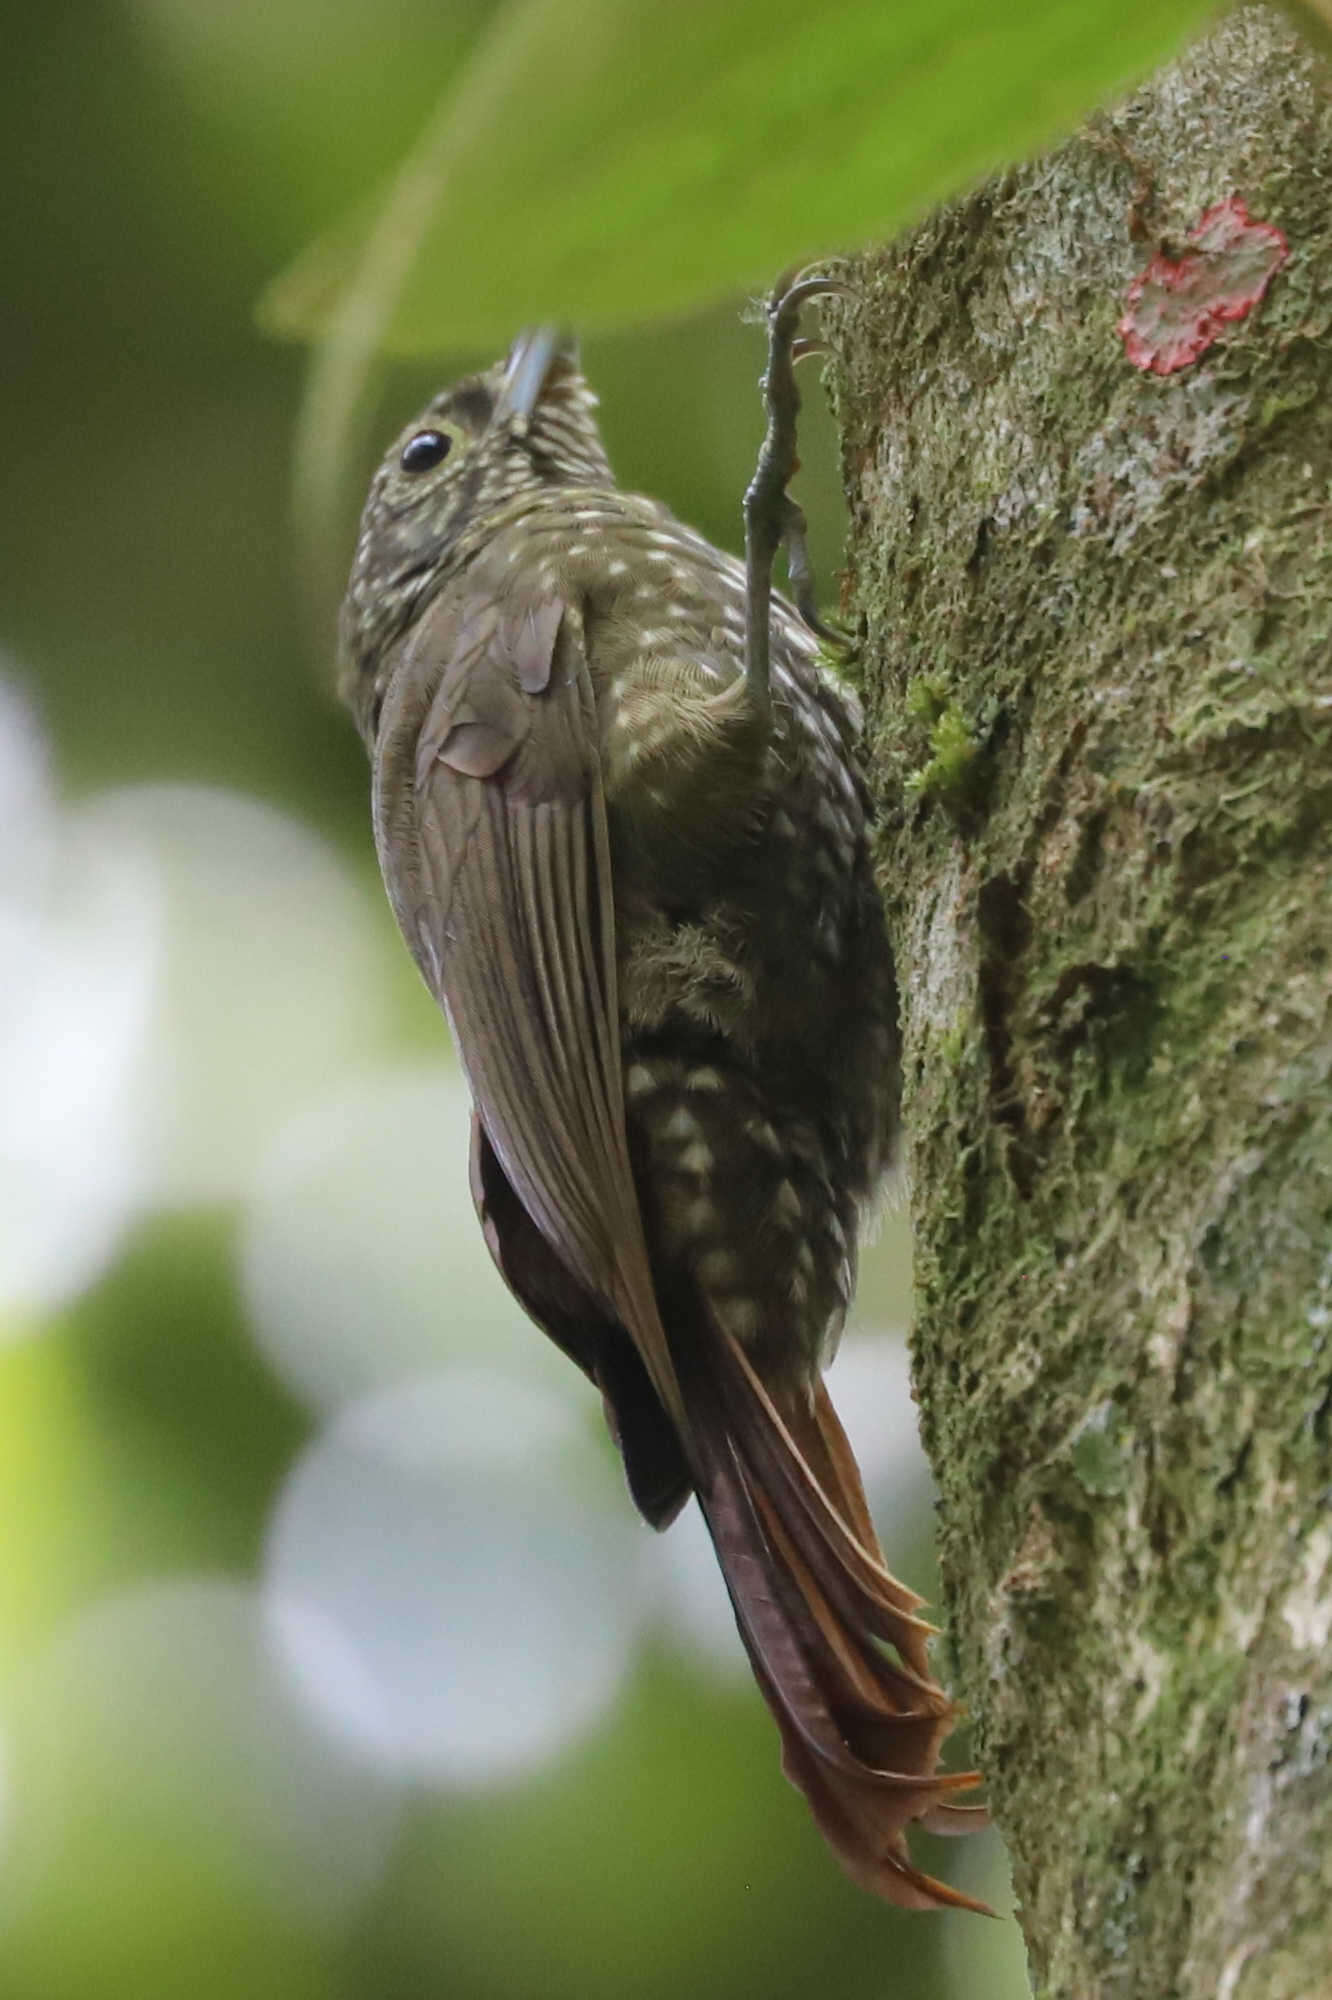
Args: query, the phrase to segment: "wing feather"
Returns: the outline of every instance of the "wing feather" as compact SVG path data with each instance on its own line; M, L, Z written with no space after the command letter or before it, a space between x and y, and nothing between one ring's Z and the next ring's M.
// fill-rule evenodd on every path
M685 1415L656 1300L624 1124L609 843L595 732L595 707L577 612L552 596L507 605L499 615L446 591L416 624L389 685L376 760L375 819L380 858L395 910L429 984L446 1009L488 1141L520 1200L571 1277L628 1327L659 1397L683 1431Z

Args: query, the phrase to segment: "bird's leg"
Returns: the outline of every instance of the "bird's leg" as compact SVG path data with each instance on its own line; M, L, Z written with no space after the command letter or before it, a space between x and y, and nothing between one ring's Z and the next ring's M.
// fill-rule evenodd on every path
M803 621L826 645L844 653L850 643L844 635L821 620L817 613L814 579L807 548L807 522L802 508L787 495L788 510L785 539L790 588Z
M824 341L799 335L800 311L811 298L852 289L841 281L819 275L786 274L767 301L768 357L762 385L768 422L755 473L744 498L747 548L745 674L718 687L715 679L684 658L647 660L620 682L616 723L601 754L605 794L623 823L633 822L650 843L686 827L707 824L712 844L752 825L752 800L764 779L772 720L770 680L770 614L773 562L779 546L786 545L792 585L803 620L828 644L846 644L816 617L804 514L785 489L798 466L796 450L799 401L793 369L805 355L826 351Z
M822 351L822 343L798 336L800 310L809 299L833 293L850 294L851 288L842 281L818 275L787 274L776 286L767 304L768 358L761 384L768 418L757 466L745 496L747 598L745 659L746 685L753 711L767 724L771 710L769 671L770 611L773 563L778 547L786 543L791 583L802 618L822 638L835 645L839 638L817 619L803 512L785 489L798 467L796 443L800 401L795 379L795 363L808 354Z

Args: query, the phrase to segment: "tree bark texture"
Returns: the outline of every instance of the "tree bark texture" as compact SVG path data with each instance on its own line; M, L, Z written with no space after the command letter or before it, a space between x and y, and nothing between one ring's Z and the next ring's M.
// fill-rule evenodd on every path
M944 1615L997 1821L1008 1839L1036 1990L1067 2000L1312 2000L1332 1992L1332 802L1332 104L1322 63L1279 14L1246 6L1176 65L1049 158L1002 176L852 269L859 296L829 309L852 536L846 607L863 636L860 671L884 819L880 862L898 956L905 1048L905 1138L916 1234L915 1378L940 1497ZM1262 301L1188 365L1161 376L1134 366L1117 331L1128 285L1159 247L1178 255L1203 212L1233 194L1285 233L1290 253Z

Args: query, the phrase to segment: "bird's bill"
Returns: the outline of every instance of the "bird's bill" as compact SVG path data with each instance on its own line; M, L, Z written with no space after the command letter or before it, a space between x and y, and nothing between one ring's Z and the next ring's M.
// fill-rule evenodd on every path
M543 327L520 334L510 350L495 411L495 423L527 422L533 414L554 364L559 358L571 362L575 357L574 343L569 335L554 327Z

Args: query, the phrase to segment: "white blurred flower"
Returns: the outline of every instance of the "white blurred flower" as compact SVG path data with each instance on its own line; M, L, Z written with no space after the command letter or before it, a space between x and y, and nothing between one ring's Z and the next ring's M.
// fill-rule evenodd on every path
M749 1666L712 1542L697 1502L692 1501L644 1558L645 1587L651 1595L656 1625L673 1649L721 1675L747 1676Z
M392 1773L455 1786L475 1786L526 1775L559 1752L603 1714L628 1672L641 1620L639 1533L611 1459L565 1401L530 1383L457 1367L351 1406L298 1462L280 1498L270 1532L267 1575L285 1613L275 1626L297 1680L325 1721Z
M162 906L159 879L150 858L120 840L92 836L79 817L62 811L50 788L44 745L29 710L12 689L0 683L0 1065L0 1310L11 1325L76 1295L104 1269L140 1198L144 1170L138 1075L146 1044L161 948Z
M827 1376L829 1390L860 1467L870 1507L887 1547L902 1523L919 1514L928 1504L933 1484L920 1440L916 1405L911 1391L910 1359L905 1336L900 1330L873 1329L853 1323Z
M500 1281L484 1244L468 1189L469 1097L460 1075L443 1065L366 1074L295 1117L282 1129L261 1170L241 1221L240 1260L243 1293L257 1343L284 1382L316 1409L329 1414L348 1401L458 1359L501 1362L584 1403L592 1394L580 1375L527 1318Z
M382 950L385 933L368 901L324 841L299 822L252 798L199 786L159 784L115 790L91 801L75 816L85 841L138 855L161 878L164 902L163 961L142 1084L148 1142L149 1197L160 1205L179 1206L233 1198L247 1191L260 1159L280 1126L350 1063L360 1064L387 1040Z
M101 1273L131 1218L144 1206L197 1204L245 1193L276 1131L350 1066L360 1067L390 1042L383 954L388 926L322 840L295 821L257 801L200 786L148 785L115 790L68 809L54 796L41 732L21 695L0 681L0 1279L0 1312L11 1327L72 1297Z

